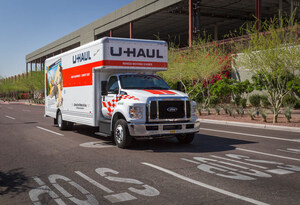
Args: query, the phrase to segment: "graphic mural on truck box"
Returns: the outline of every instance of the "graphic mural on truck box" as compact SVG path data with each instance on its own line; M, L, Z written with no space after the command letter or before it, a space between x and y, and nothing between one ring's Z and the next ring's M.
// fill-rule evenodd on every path
M62 67L61 58L54 63L47 67L46 76L46 92L47 90L46 96L49 106L53 104L56 104L56 107L61 107L63 103L62 93L63 87Z

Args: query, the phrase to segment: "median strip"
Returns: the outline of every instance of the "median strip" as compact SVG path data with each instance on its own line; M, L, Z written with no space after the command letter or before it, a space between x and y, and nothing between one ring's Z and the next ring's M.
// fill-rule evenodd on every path
M42 127L37 126L37 128L42 130L47 131L54 134L61 136L65 136L63 134L52 131Z

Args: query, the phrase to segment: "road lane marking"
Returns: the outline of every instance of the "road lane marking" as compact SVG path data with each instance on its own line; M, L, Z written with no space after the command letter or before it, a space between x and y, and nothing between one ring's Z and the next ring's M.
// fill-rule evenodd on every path
M22 111L26 112L30 112L30 110L27 110L23 109Z
M184 176L176 173L167 169L145 162L142 162L142 164L146 165L166 173L175 177L191 183L214 191L231 197L248 202L254 204L261 205L265 205L268 203L261 202L254 199L253 199L236 194L219 188L203 183Z
M276 149L279 151L291 153L296 154L300 154L300 147L298 148L288 148L284 150L282 149Z
M105 198L111 202L111 203L115 203L128 201L132 200L137 199L137 198L126 192L118 194L116 194L108 195L103 197Z
M275 140L289 141L292 142L300 142L300 139L289 139L274 137L260 135L252 134L242 133L238 132L234 132L222 130L209 129L205 128L200 128L200 130L210 131L217 132L232 134L241 135L254 137L263 138Z
M47 131L54 134L61 136L65 136L63 134L52 131L42 127L36 126L37 128L42 130Z
M92 148L102 148L115 147L115 146L104 143L106 142L97 141L95 142L88 142L80 144L79 146L83 147Z
M247 165L263 169L267 169L267 167L263 167L263 166L256 165L249 163L239 161L226 158L213 155L211 155L212 157L225 160L238 163Z
M257 151L244 149L240 148L236 148L236 150L238 150L248 152L259 154L269 156L280 158L292 160L296 161L300 161L300 159L288 157L277 155L266 153L261 152Z
M10 119L15 120L16 118L9 116L4 116Z
M282 169L273 169L271 170L266 170L267 172L272 173L279 175L290 174L294 173L294 172Z
M97 182L86 175L79 171L75 171L75 173L82 177L82 178L86 180L97 187L104 191L108 193L112 193L115 191L112 191L112 190Z
M8 107L8 109L12 110L13 108L12 107Z

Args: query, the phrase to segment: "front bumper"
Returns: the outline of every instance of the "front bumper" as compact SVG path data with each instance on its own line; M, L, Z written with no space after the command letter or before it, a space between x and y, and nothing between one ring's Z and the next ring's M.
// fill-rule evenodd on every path
M172 123L148 124L128 123L128 127L130 135L139 138L155 136L165 136L177 134L181 134L194 133L198 132L200 128L200 121L194 121L196 122L178 123Z

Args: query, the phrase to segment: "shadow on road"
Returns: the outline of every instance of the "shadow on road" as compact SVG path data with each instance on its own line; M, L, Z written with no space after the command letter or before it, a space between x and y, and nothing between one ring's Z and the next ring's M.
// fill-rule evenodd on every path
M12 197L16 196L21 193L27 191L27 189L32 188L26 185L27 181L28 183L29 178L24 175L24 173L23 168L19 168L17 169L13 169L7 172L4 172L0 171L0 196L3 195L8 194L12 194Z
M194 139L194 141L190 144L180 144L175 138L171 138L148 140L134 140L133 144L127 149L132 150L151 150L154 152L190 152L194 153L215 152L231 150L235 149L235 145L258 143L254 141L250 141L234 139L222 137L211 135L197 134ZM73 131L90 137L95 139L99 139L105 141L102 143L109 145L113 144L109 138L99 136L94 134L94 130L87 126L79 125L75 125Z
M137 141L128 149L139 150L151 150L154 152L187 152L196 153L215 152L226 151L235 149L235 145L256 143L256 142L241 140L226 138L219 137L211 135L197 134L194 140L191 144L180 144L175 138L161 139L146 141Z

